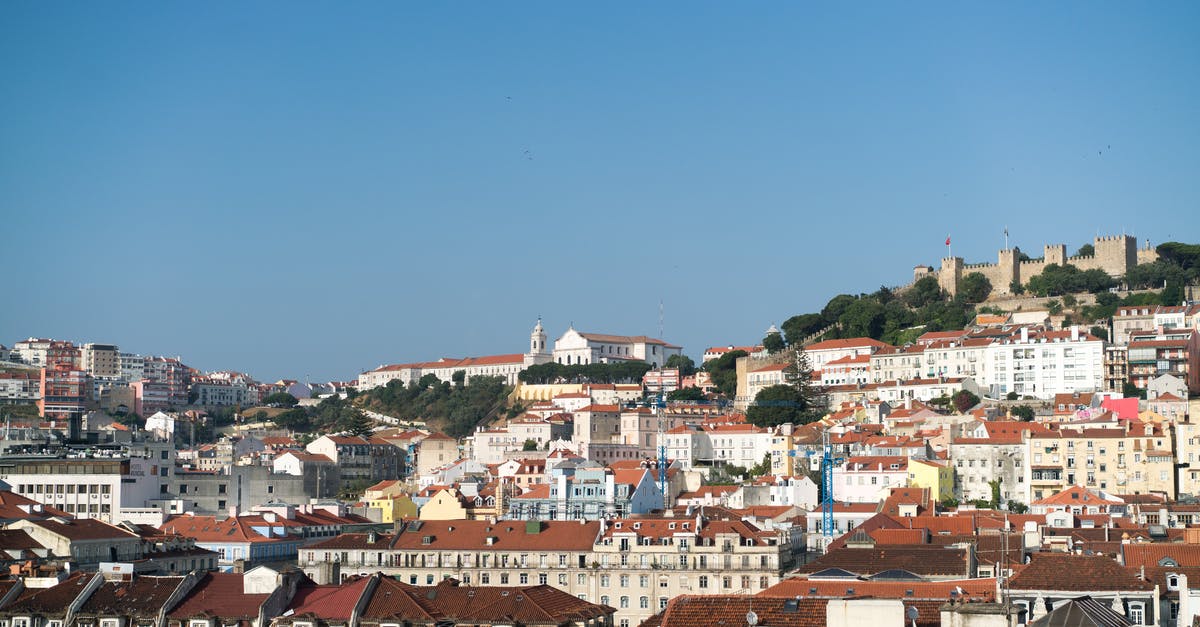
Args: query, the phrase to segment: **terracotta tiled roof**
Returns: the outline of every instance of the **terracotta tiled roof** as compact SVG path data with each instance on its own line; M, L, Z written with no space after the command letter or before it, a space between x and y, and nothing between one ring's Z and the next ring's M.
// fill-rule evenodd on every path
M30 521L35 525L56 534L74 541L98 540L109 539L115 540L135 538L139 536L122 528L111 525L95 519L72 519L68 520L52 519Z
M968 577L968 551L964 549L954 549L930 546L886 546L870 548L843 548L831 551L800 568L799 572L812 573L831 568L840 569L863 576L867 576L893 569L905 570L921 576L951 576Z
M531 533L525 521L498 521L494 523L482 520L432 521L417 521L407 520L402 523L404 530L392 536L390 548L428 551L449 550L485 550L489 546L495 546L497 550L538 550L589 551L600 530L600 522L541 521L536 533ZM340 548L356 539L364 547L375 546L366 544L369 534L351 533L313 544L310 548L319 548L337 539ZM492 545L487 544L488 537L496 539Z
M827 340L815 343L804 348L808 352L832 349L843 349L873 347L877 348L892 347L888 344L871 338L849 338L847 339L839 339Z
M294 597L288 607L295 616L308 616L328 620L348 620L371 580L367 577L349 580L341 585L317 585L309 583L298 586Z
M802 598L809 597L861 597L901 599L906 598L940 599L948 600L952 597L951 592L961 590L955 597L981 601L994 600L996 591L996 578L961 579L928 582L922 581L846 581L812 580L805 578L788 578L759 593L758 597ZM847 588L853 588L853 592L847 595Z
M1010 578L1010 589L1021 590L1094 591L1147 591L1153 589L1153 583L1139 579L1134 573L1107 557L1044 552L1032 554L1030 562Z
M13 603L3 609L10 615L33 614L58 614L71 604L79 595L94 575L77 571L65 580L56 585L46 588L26 588Z
M228 619L255 620L258 616L258 610L270 595L247 595L244 591L243 573L204 573L194 588L187 592L187 596L167 615L175 619L187 619L187 617L208 614Z
M78 610L78 614L107 615L133 615L143 617L156 616L168 599L172 595L184 578L180 576L166 576L162 577L138 575L131 581L107 581L93 592Z
M1129 543L1122 546L1122 551L1125 565L1130 568L1149 567L1159 566L1160 562L1166 559L1170 559L1180 566L1191 567L1200 567L1200 545L1190 544L1164 543ZM1120 533L1112 534L1119 539Z
M759 618L760 624L787 627L824 627L826 623L826 611L827 599L790 599L767 597L749 597L742 595L716 595L702 596L684 595L672 598L663 612L642 623L641 627L652 625L663 627L723 627L746 624L745 616L752 610Z

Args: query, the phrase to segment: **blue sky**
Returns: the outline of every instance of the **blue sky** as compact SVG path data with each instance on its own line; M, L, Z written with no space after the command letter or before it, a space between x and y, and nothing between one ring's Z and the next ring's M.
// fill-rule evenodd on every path
M238 369L262 378L345 379L380 363L522 351L539 314L553 337L568 327L619 334L658 334L660 301L665 303L665 336L696 357L707 345L756 342L769 324L821 307L832 295L904 283L916 263L936 264L948 232L967 262L993 261L1007 224L1014 243L1037 256L1045 242L1064 242L1071 251L1100 234L1132 233L1152 241L1200 241L1200 4L1185 3L865 3L848 10L809 3L183 3L9 3L0 4L0 210L6 294L0 310L0 343L36 336L118 343L127 351L177 355L201 369Z

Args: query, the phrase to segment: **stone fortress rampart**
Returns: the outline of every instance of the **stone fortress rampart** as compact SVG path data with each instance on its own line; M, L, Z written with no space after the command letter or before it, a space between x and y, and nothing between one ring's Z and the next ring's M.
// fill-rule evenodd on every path
M1094 254L1090 256L1067 256L1065 244L1045 245L1042 259L1019 260L1021 250L1015 247L999 251L997 263L965 264L962 257L942 258L940 268L936 270L928 266L917 266L914 270L914 281L928 275L935 275L941 287L954 296L963 277L974 272L982 274L990 281L994 294L1004 295L1012 293L1011 286L1015 282L1025 286L1031 278L1041 274L1048 264L1070 264L1081 270L1099 269L1116 278L1123 277L1129 268L1156 260L1159 256L1147 240L1145 248L1138 248L1136 237L1129 235L1096 237L1093 241Z

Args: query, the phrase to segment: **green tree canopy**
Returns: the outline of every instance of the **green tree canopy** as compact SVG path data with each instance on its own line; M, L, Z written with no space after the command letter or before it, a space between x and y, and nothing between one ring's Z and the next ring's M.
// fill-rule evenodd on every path
M681 377L686 377L694 375L696 371L696 366L694 360L688 356L683 354L677 354L669 356L663 366L667 368L675 368L679 369Z
M1095 251L1094 246L1089 243L1083 245L1076 251L1075 256L1095 256Z
M918 309L934 302L941 300L943 296L941 288L937 278L932 275L927 275L916 281L909 290L905 293L904 298L909 306Z
M830 324L821 314L809 313L792 316L782 323L781 328L784 334L786 342L789 346L798 345L807 337L819 331Z
M1035 412L1033 408L1027 405L1019 405L1011 408L1009 413L1013 416L1023 421L1033 421L1035 417Z
M701 401L707 399L700 388L694 387L688 387L686 388L680 388L672 391L667 394L667 400L672 401Z
M959 284L958 293L967 303L979 303L985 301L992 291L992 285L989 279L981 273L977 272L972 272L963 277Z
M289 408L293 407L298 403L298 399L291 394L286 392L278 392L267 396L261 400L261 404L272 405L277 405Z
M778 331L769 333L763 338L762 343L763 347L770 353L776 353L784 349L786 345L782 334Z
M709 361L703 365L703 369L710 373L713 384L721 394L728 398L733 398L736 394L737 379L736 374L736 360L749 354L741 350L734 350L726 353L720 357Z

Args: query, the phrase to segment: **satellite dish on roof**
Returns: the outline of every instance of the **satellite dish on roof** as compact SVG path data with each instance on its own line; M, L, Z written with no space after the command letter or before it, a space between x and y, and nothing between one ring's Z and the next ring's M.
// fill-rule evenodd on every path
M914 606L911 605L906 608L906 618L910 621L916 621L919 616L919 610Z
M758 621L758 617L756 613L752 611L747 612L746 617L747 624L751 627L757 626Z

